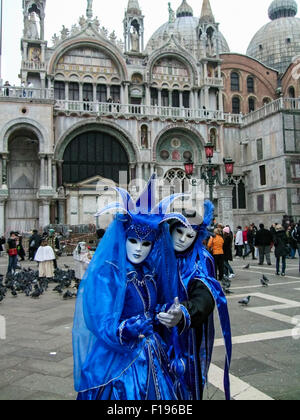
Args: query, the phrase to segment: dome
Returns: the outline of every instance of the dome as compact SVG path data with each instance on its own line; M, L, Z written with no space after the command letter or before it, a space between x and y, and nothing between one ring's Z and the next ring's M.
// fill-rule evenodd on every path
M300 19L295 17L297 13L297 3L293 0L274 0L269 7L269 16L271 21L262 27L255 35L249 45L247 51L247 55L256 59L268 66L275 69L280 73L284 73L287 68L291 63L293 58L300 54Z
M296 1L292 0L274 0L270 6L268 12L269 16L271 20L274 20L281 17L292 17L296 16L298 9L298 7Z
M183 0L182 4L181 5L178 9L176 15L178 17L193 16L193 11L192 7L187 4L186 0Z
M197 28L199 24L199 18L195 17L191 14L187 15L182 15L183 11L180 7L177 11L177 17L174 22L168 22L162 25L152 36L149 41L147 45L146 50L150 53L154 50L159 48L167 42L172 32L176 38L181 45L187 49L194 55L195 55L198 50L199 44L199 40L197 34ZM226 52L230 52L228 45L223 35L218 31L219 51L221 53Z

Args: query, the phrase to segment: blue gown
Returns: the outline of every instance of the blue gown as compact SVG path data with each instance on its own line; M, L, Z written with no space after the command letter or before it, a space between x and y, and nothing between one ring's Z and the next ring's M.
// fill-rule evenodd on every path
M165 344L158 332L154 332L154 334L147 339L144 339L139 349L132 352L132 361L129 365L126 361L118 377L111 380L105 385L97 387L78 393L78 400L175 400L177 399L173 386L173 380L169 371L169 363L167 355L167 349ZM119 322L126 320L139 315L143 315L153 319L154 331L156 330L155 322L157 301L157 288L155 272L147 265L135 266L127 261L127 280L123 310ZM93 368L93 364L89 366L90 359L82 369L86 371ZM93 353L98 352L94 348ZM101 362L98 366L101 370Z

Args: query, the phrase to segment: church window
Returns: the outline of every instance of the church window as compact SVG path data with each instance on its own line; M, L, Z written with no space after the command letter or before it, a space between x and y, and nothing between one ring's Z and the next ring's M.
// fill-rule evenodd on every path
M61 81L55 81L54 86L54 96L56 100L65 100L65 83Z
M257 148L257 159L258 161L263 160L263 146L262 139L258 139L256 142Z
M158 90L155 88L151 88L151 105L153 106L157 106L158 104Z
M251 98L248 99L248 105L249 113L255 111L255 99L251 97Z
M69 99L73 101L79 101L79 84L75 82L71 82L70 84L69 82Z
M232 100L232 113L235 114L239 114L241 110L240 105L240 98L238 97L233 97Z
M190 92L186 91L184 91L183 94L183 104L184 108L190 108Z
M179 95L179 91L175 90L172 93L172 106L174 107L178 107L180 106Z
M266 177L266 167L267 166L263 165L259 167L260 179L260 184L261 186L265 186L267 184Z
M163 89L162 92L161 97L162 95L162 106L168 107L169 105L169 91L165 89Z
M247 89L248 93L254 93L255 89L254 88L254 78L252 76L248 76L247 81Z
M258 195L257 198L257 211L260 212L264 212L264 195Z
M97 86L97 101L103 103L107 101L107 86L102 84Z
M114 103L118 103L120 100L120 86L118 86L114 85L116 86L111 86L111 96Z
M231 75L231 90L234 91L240 91L240 78L238 73L236 72L232 72Z
M86 84L83 84L83 98L84 100L87 99L90 101L93 101L93 85L88 83L84 83Z

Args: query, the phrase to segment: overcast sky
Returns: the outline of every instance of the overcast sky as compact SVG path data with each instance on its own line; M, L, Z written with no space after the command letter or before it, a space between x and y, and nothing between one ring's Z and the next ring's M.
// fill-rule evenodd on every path
M269 22L268 11L271 0L210 0L215 17L220 24L220 30L225 37L232 52L246 53L247 48L254 34L265 24ZM13 84L19 85L18 75L20 68L20 40L22 36L23 27L22 0L3 0L3 40L2 63L2 78ZM51 46L51 39L54 33L59 33L63 24L69 28L73 24L78 22L78 18L86 12L87 0L47 0L45 28L45 36ZM123 24L124 12L129 0L93 0L94 16L98 16L101 26L105 26L111 33L114 29L118 37L123 39ZM147 41L158 27L168 21L168 0L138 0L145 17L145 37ZM187 0L194 10L194 16L200 16L202 0ZM172 9L176 11L183 0L171 0Z

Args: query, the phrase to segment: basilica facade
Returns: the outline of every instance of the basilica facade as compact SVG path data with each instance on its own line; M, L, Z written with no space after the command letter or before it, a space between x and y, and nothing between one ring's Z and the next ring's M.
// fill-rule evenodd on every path
M0 234L13 229L25 232L51 224L74 225L95 223L94 215L104 202L100 200L110 185L117 184L128 187L134 196L155 171L159 179L159 198L172 191L190 193L190 205L196 208L202 206L201 197L208 197L208 187L201 177L207 163L205 148L207 143L213 143L215 171L222 182L214 187L215 213L221 222L232 226L263 222L267 224L280 221L285 214L300 219L300 21L297 17L297 3L293 0L274 0L269 7L269 21L253 38L246 54L232 53L214 17L209 0L203 0L199 7L200 17L196 17L187 1L183 0L175 12L169 2L168 19L145 43L143 13L137 0L129 0L124 17L124 37L119 40L114 32L110 33L94 15L92 1L88 0L85 12L71 28L65 27L49 41L45 40L46 0L23 0L24 30L21 42L22 58L19 87L1 86L0 92ZM224 158L231 158L235 161L234 173L228 185L223 162ZM187 174L185 165L192 162L192 174ZM106 193L106 201L112 200Z

